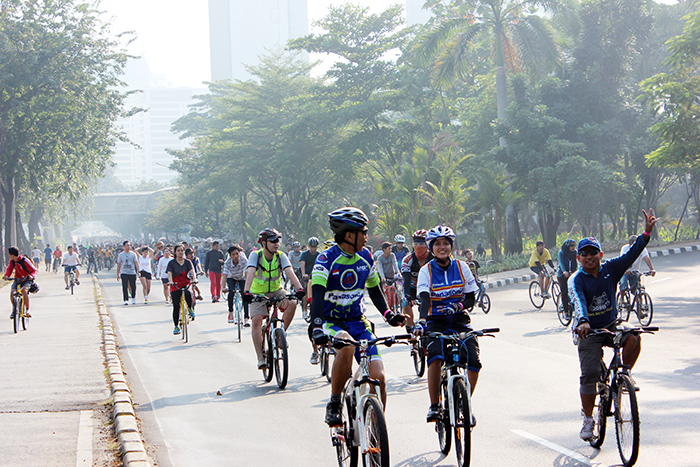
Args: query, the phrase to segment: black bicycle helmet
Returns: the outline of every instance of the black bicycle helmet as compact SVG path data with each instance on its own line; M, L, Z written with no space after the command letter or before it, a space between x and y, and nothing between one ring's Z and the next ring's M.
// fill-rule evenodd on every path
M282 234L277 230L273 228L267 228L258 233L258 243L262 244L264 242L270 240L274 240L280 238L282 238Z
M367 227L369 220L366 214L360 209L352 207L343 207L328 214L330 227L331 231L335 234L356 230L363 230Z
M320 242L318 238L316 237L310 237L307 242L310 247L318 246Z

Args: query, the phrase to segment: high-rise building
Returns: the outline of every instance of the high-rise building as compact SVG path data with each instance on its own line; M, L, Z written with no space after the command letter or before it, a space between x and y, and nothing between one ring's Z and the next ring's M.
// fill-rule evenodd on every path
M266 54L268 50L277 50L283 48L289 39L301 37L308 34L307 0L209 0L211 72L212 81L224 79L234 80L238 79L243 80L249 79L250 75L245 68L246 65L257 65L259 56Z
M121 127L128 138L138 146L122 142L117 143L113 160L115 164L115 177L128 186L135 186L144 181L154 180L159 183L170 183L178 174L168 168L174 159L165 149L184 149L190 144L190 140L182 140L175 134L171 132L171 124L189 112L188 106L192 104L194 95L206 93L205 89L170 87L152 76L145 60L141 58L129 62L124 79L130 89L141 91L131 95L127 101L127 108L135 107L146 110L127 118L120 119L117 124Z

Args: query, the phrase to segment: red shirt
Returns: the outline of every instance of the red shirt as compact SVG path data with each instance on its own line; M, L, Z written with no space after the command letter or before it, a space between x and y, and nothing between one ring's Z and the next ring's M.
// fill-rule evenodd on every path
M7 277L11 277L13 271L15 279L24 279L28 277L32 277L32 278L36 275L37 271L32 262L26 258L19 254L17 261L11 260L6 270L5 275Z
M59 249L55 249L53 253L54 257L58 259L62 258L63 254L63 252Z

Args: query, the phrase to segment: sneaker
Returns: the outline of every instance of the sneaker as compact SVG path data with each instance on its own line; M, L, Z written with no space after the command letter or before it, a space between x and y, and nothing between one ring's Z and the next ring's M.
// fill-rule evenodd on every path
M471 422L470 427L472 428L476 426L477 422L477 420L474 414L472 412L471 417Z
M264 359L260 359L259 361L258 359L257 366L258 370L262 370L267 369L267 363Z
M233 312L229 312L228 315L228 323L231 324L235 323Z
M341 403L340 399L332 396L326 407L325 423L332 427L338 426L342 426L341 409Z
M583 424L582 428L580 432L580 438L585 441L589 441L593 439L593 432L595 425L595 420L591 417L584 417Z
M546 292L542 292L544 293L541 293L541 298L547 299L550 298L550 294Z
M198 295L197 294L196 299L202 301L203 299L204 298L200 295Z
M441 408L439 404L431 404L428 412L426 418L427 423L435 422L441 418Z
M310 358L310 364L315 365L317 365L319 362L319 356L318 352L314 351L311 355Z
M14 312L12 312L10 316L10 320L13 320L14 318Z
M194 310L189 310L189 312L188 314L191 321L194 321L195 319L195 314Z
M175 326L173 332L174 335L179 335L180 333L180 328L177 326Z
M132 298L132 305L135 305L136 303L136 302L135 298Z
M147 304L148 304L148 296L145 296L144 299L144 303Z
M76 285L80 285L80 281L76 279L75 283Z
M67 286L66 285L65 290L69 290L70 288L71 287Z
M244 327L250 327L250 323L248 318L245 318L244 323Z
M308 311L306 310L302 310L302 317L305 321L308 320Z
M126 306L129 304L128 300L125 300L124 303L125 307Z

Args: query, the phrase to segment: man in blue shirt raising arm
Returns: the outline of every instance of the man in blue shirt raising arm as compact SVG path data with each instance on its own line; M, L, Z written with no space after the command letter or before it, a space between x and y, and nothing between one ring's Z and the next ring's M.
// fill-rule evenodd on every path
M580 436L585 441L592 439L595 421L592 417L596 395L596 385L602 378L600 361L603 355L603 346L612 346L612 335L588 335L591 329L608 329L614 332L617 324L617 315L616 294L617 284L626 271L643 251L650 239L650 235L657 220L651 208L648 214L643 211L645 218L645 231L624 255L611 259L601 266L601 259L603 255L599 241L593 237L584 238L578 243L577 258L582 266L568 279L568 284L570 299L575 311L574 317L575 327L574 331L580 339L578 349L581 372L580 381L580 395L584 416L584 421ZM630 335L623 344L622 359L624 364L633 367L640 353L641 347L641 336Z

